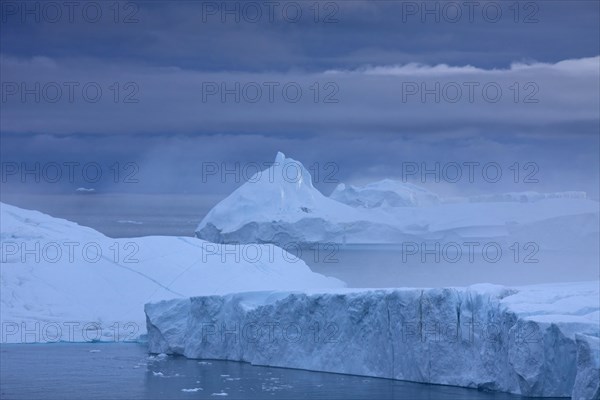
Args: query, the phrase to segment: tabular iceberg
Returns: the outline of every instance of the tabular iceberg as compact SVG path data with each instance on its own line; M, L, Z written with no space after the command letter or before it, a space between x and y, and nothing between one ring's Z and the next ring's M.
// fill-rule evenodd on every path
M324 243L371 244L417 241L435 241L491 239L507 243L514 241L536 242L543 248L597 248L599 238L600 212L599 202L587 199L583 192L545 193L528 192L445 199L414 184L386 180L361 187L339 185L329 198L313 187L311 175L302 164L279 152L273 165L264 171L259 172L217 205L205 216L196 230L196 237L218 243L274 243L278 245Z
M544 397L598 398L598 339L600 332L599 282L507 287L485 284L462 288L429 289L407 288L380 290L361 290L341 289L325 293L263 292L197 297L146 304L149 350L156 353L180 354L187 357L246 361L254 364L353 374L429 383L444 384Z
M273 245L221 246L191 237L144 237L121 239L112 239L90 228L40 213L0 203L1 238L0 269L1 342L39 342L137 339L145 330L144 303L163 299L184 298L195 295L221 294L252 290L302 290L306 288L343 287L342 281L313 273L303 261Z

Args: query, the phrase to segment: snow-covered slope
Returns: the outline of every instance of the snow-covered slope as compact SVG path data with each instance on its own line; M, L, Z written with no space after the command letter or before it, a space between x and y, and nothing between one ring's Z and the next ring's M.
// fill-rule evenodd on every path
M342 282L311 272L304 262L272 245L220 246L194 238L178 237L146 237L122 239L111 239L92 229L34 211L26 210L0 203L0 237L1 241L0 278L0 293L2 342L20 342L99 339L114 340L117 326L122 338L133 339L145 331L143 304L149 301L198 295L221 294L252 290L299 290L342 286ZM68 323L80 324L70 328Z
M600 399L600 338L581 334L576 334L577 354L577 372L571 399L577 400Z
M360 188L340 186L329 199L312 186L310 174L300 163L279 153L273 166L255 176L214 207L199 224L196 234L199 238L220 243L274 243L282 245L289 243L400 243L410 241L435 241L493 239L509 243L517 241L536 242L541 248L582 247L597 246L599 234L599 203L585 198L585 194L568 192L563 194L541 194L529 192L450 201L442 201L434 194L416 186L387 180Z
M600 332L599 282L506 287L485 284L462 288L431 289L409 288L381 290L345 289L321 293L262 292L203 297L146 304L150 352L178 354L191 358L239 360L255 364L334 372L460 386L515 393L529 396L562 397L573 395L577 399L598 392L598 339Z

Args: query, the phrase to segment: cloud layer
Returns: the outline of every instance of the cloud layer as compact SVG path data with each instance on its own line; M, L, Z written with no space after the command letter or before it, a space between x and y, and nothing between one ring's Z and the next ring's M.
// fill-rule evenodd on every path
M58 60L45 57L21 58L2 56L0 66L3 72L3 117L0 126L3 132L119 134L136 133L183 133L336 134L395 132L401 133L450 132L467 128L482 132L499 129L514 132L518 129L532 133L555 132L558 126L575 125L579 133L594 133L599 119L600 57L565 60L555 63L514 64L506 69L486 69L469 66L427 65L415 64L369 67L352 70L330 70L319 73L295 72L282 73L214 72L124 64L102 63L80 60Z

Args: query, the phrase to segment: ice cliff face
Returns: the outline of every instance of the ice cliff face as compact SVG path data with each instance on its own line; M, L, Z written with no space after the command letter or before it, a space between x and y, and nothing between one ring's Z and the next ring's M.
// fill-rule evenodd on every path
M264 292L202 297L146 304L149 352L179 354L191 358L221 359L245 361L254 364L353 374L429 383L444 384L534 396L551 397L598 398L598 345L599 327L598 282L580 284L546 285L512 288L489 285L442 289L339 290L331 293L302 293Z
M573 400L600 399L600 340L598 337L576 334L577 354L577 372L572 395Z
M514 193L466 198L443 199L435 194L415 185L386 180L362 187L340 186L327 198L312 186L310 174L300 163L279 153L272 167L257 174L212 209L197 227L196 236L202 239L219 243L274 243L278 245L312 243L337 243L360 244L401 243L410 241L497 240L507 243L518 242L535 242L542 248L598 247L600 221L599 203L585 198L585 193L573 192L543 194L532 192Z

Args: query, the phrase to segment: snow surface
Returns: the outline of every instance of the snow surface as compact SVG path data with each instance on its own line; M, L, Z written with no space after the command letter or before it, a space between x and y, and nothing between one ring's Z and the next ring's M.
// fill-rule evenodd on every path
M266 170L258 173L213 208L200 223L196 231L199 238L219 243L274 243L282 245L289 243L333 243L361 244L398 243L418 240L435 241L488 239L537 243L542 249L579 248L597 248L599 239L600 207L598 202L587 199L584 192L547 193L525 192L463 198L443 199L431 192L412 184L386 180L361 187L340 185L328 198L313 187L310 174L299 162L278 153L274 164Z
M355 289L339 289L326 292L256 292L163 301L146 305L149 350L154 353L180 354L190 358L237 360L263 365L362 375L420 382L452 385L544 397L598 398L598 339L600 332L599 282L585 282L511 287L483 284L462 288L427 289L407 288L379 290Z
M25 342L111 340L134 340L145 331L144 303L165 299L253 290L302 290L308 288L343 287L342 281L313 273L303 261L273 245L221 246L190 237L144 237L121 239L112 239L90 228L40 213L0 203L0 237L1 241L0 278L0 297L2 333L1 342Z

